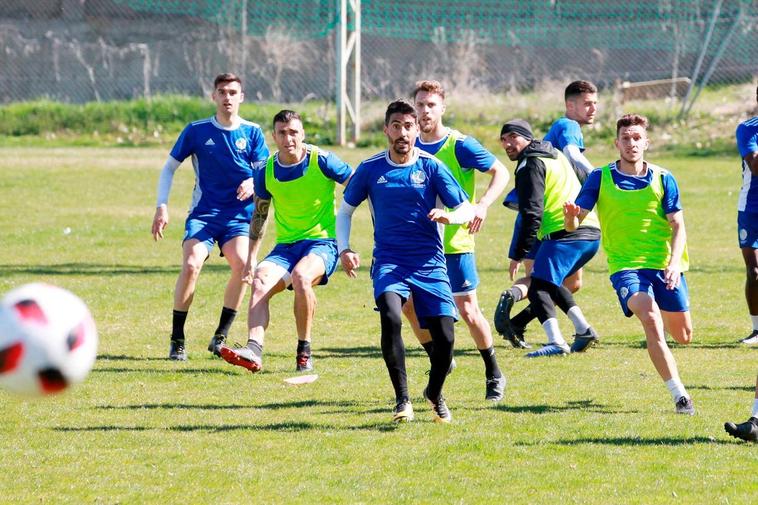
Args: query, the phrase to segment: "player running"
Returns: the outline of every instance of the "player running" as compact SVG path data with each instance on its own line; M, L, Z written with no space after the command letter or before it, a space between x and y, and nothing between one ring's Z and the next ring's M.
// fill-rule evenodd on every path
M216 241L231 268L231 275L226 287L220 320L208 347L209 351L217 355L219 347L225 340L245 294L246 284L241 280L247 256L249 224L253 208L253 167L264 162L269 153L260 126L239 117L239 108L244 99L241 80L235 74L225 73L215 77L212 98L216 105L216 112L213 117L191 123L180 134L162 170L158 184L157 206L152 225L152 235L156 241L163 238L163 232L169 221L167 204L174 174L181 162L191 155L195 176L195 186L186 223L182 247L183 252L182 267L175 286L172 328L169 359L183 361L187 359L184 328L190 306L193 300L197 279Z
M382 352L395 393L396 403L393 413L393 422L411 421L414 415L408 389L405 362L405 349L401 335L401 307L412 295L420 325L430 332L433 343L428 384L422 395L431 403L435 422L449 423L452 417L441 391L453 356L454 328L456 309L447 274L441 236L437 223L445 224L470 222L474 217L474 208L468 201L468 197L446 167L435 158L414 146L418 132L417 114L412 104L402 100L390 103L386 111L384 132L388 140L388 149L362 162L345 190L343 202L338 213L338 241L342 266L348 276L355 277L360 263L359 255L350 249L349 242L352 214L361 202L368 198L373 219L374 231L373 261L371 267L375 301L380 314ZM449 211L437 207L439 199L444 206L455 210Z
M442 120L445 110L445 91L438 81L418 81L412 95L419 118L419 135L416 141L416 147L434 156L445 164L468 195L475 209L475 216L469 223L445 226L443 243L448 273L456 306L472 337L484 363L485 369L485 400L499 401L503 398L506 380L498 367L490 325L479 308L476 290L479 283L474 251L474 234L480 230L487 215L488 209L504 190L509 178L507 168L475 139L443 125ZM430 333L420 328L415 314L412 296L402 308L409 321L418 340L431 357L433 344ZM490 176L489 184L477 203L476 194L476 172L485 173Z
M294 290L294 311L297 331L296 372L312 371L311 338L316 299L313 286L327 283L337 264L337 252L335 236L335 183L346 184L353 172L352 168L333 154L303 142L305 136L301 117L294 111L282 110L273 117L273 135L278 151L269 157L263 169L257 170L255 176L256 206L250 227L250 248L243 279L253 287L248 314L248 341L246 347L234 349L224 345L219 349L222 359L257 373L261 368L265 332L270 322L269 302L271 297L287 288ZM257 258L271 202L274 206L277 238L275 248L258 264Z
M736 131L737 145L742 161L742 183L738 203L738 235L739 243L746 268L745 295L752 323L752 332L739 342L749 345L758 345L758 115L740 123ZM758 86L755 93L758 102Z
M531 127L526 121L517 119L503 125L501 139L509 159L517 162L515 174L519 211L522 221L509 266L510 277L515 277L521 263L537 240L541 241L535 257L527 295L534 313L542 325L549 342L541 348L525 355L530 358L568 354L570 352L583 352L597 341L597 335L589 324L567 288L563 284L564 280L583 266L594 256L599 246L600 232L595 214L589 214L585 224L570 230L564 228L563 202L575 198L580 188L580 183L566 157L547 143L534 139ZM574 343L569 347L561 333L556 316L556 305L569 317L575 328Z
M571 163L580 181L584 181L589 173L593 170L593 166L584 155L585 148L582 127L593 123L597 112L597 87L590 82L581 80L570 83L564 90L565 115L554 122L543 140L562 152ZM533 248L527 254L523 260L525 275L519 279L514 279L515 273L510 278L515 281L513 286L502 293L495 312L495 326L497 331L516 348L530 348L523 337L528 324L535 316L529 305L511 319L510 312L515 303L525 298L529 286L531 267L539 246L539 239ZM572 293L576 293L582 286L582 268L564 280L564 286ZM518 215L514 224L513 236L508 257L513 257L516 241L521 225L521 219ZM515 210L519 210L515 188L505 199L504 205Z
M676 362L664 338L667 331L679 344L690 344L692 332L687 283L683 273L689 268L685 227L677 182L668 171L644 160L644 153L648 147L647 118L630 113L618 119L616 144L620 159L592 172L574 202L568 201L564 207L566 230L575 229L595 206L600 219L604 250L607 256L611 280L624 313L628 318L635 314L644 328L648 353L657 371L670 391L677 413L693 415L695 411L693 403L679 377Z

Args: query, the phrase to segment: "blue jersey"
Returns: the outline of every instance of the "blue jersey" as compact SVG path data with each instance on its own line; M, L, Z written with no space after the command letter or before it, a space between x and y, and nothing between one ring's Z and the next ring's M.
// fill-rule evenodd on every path
M261 128L254 123L242 120L236 128L230 129L223 126L216 121L215 117L191 123L183 130L170 153L171 157L180 162L191 156L196 179L190 209L190 215L222 216L250 220L253 208L252 198L246 201L237 201L236 194L238 186L245 180L253 176L253 167L257 164L264 164L269 154Z
M467 201L468 197L446 167L432 156L414 147L411 162L401 165L392 162L386 150L362 162L357 168L344 193L344 199L347 204L357 206L365 199L369 200L374 226L374 260L379 264L393 264L415 269L445 265L442 243L441 228L426 216L432 208L454 208Z
M576 199L575 203L584 210L592 210L596 204L599 196L603 170L597 169L589 174ZM614 183L619 189L629 191L642 189L650 185L652 181L653 171L648 169L645 175L639 176L624 174L617 169L617 162L612 162L610 166L610 172ZM664 213L668 214L682 210L678 185L672 174L662 168L662 185L663 189L662 206Z
M543 140L549 142L557 149L561 151L569 144L575 145L583 152L585 149L583 139L583 135L579 123L566 117L562 117L554 122L545 136Z
M464 136L456 141L455 148L455 157L463 170L475 169L484 172L488 171L497 159L475 139L469 136ZM435 155L447 140L450 134L449 132L443 138L435 142L427 143L423 142L418 136L416 142L416 147L430 154Z
M325 177L333 180L340 184L344 183L353 173L352 168L331 152L324 151L318 148L318 165ZM311 146L306 144L306 155L300 162L290 165L284 165L280 163L277 156L275 156L274 163L274 177L281 182L287 182L300 178L306 173L310 160L312 150ZM269 200L273 197L267 190L265 180L266 171L265 165L258 169L254 170L255 193L260 199Z
M745 121L738 126L736 132L737 145L742 161L742 185L739 196L738 203L738 210L750 213L758 213L758 177L752 175L750 168L744 160L745 157L751 153L758 152L758 115Z

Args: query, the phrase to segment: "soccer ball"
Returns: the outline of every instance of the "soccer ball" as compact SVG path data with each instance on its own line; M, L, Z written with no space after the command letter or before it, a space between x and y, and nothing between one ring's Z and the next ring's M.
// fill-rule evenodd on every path
M0 301L0 386L15 393L28 396L46 395L60 392L72 385L83 381L91 369L96 358L98 338L96 328L88 308L81 299L67 290L48 284L34 283L21 286L7 293Z

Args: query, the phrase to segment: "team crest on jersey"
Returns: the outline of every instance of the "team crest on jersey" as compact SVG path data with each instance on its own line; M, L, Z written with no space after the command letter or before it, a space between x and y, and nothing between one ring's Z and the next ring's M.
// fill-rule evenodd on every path
M235 142L236 147L240 150L244 150L247 146L247 140L243 137L239 137Z
M424 184L426 179L426 175L423 171L419 170L418 170L411 172L410 177L411 183L416 186L422 185Z
M629 293L628 288L624 287L623 287L619 290L619 293L622 299L626 299Z

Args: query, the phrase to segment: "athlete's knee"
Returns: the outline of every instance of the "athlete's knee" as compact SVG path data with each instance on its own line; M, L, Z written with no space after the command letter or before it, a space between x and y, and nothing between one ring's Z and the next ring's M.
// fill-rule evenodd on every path
M684 324L684 325L673 330L671 335L674 340L678 343L683 345L687 345L692 342L693 334L693 330L691 324Z
M653 310L646 310L648 309L635 312L635 314L644 328L647 329L654 329L660 326L662 327L662 323L660 320L660 316L658 312Z
M478 304L468 301L459 306L459 311L461 318L466 324L470 326L477 323L482 316L482 314Z
M676 342L683 345L688 345L692 342L693 334L692 328L684 328L677 334L671 336L676 340Z
M190 278L194 279L198 277L202 269L203 265L203 261L195 257L190 257L185 259L182 266L182 271L184 275Z
M583 287L583 281L581 277L575 277L573 276L565 279L563 284L571 293L575 293Z
M293 290L297 293L306 291L311 289L314 281L314 276L296 269L292 273L291 278L292 286Z

